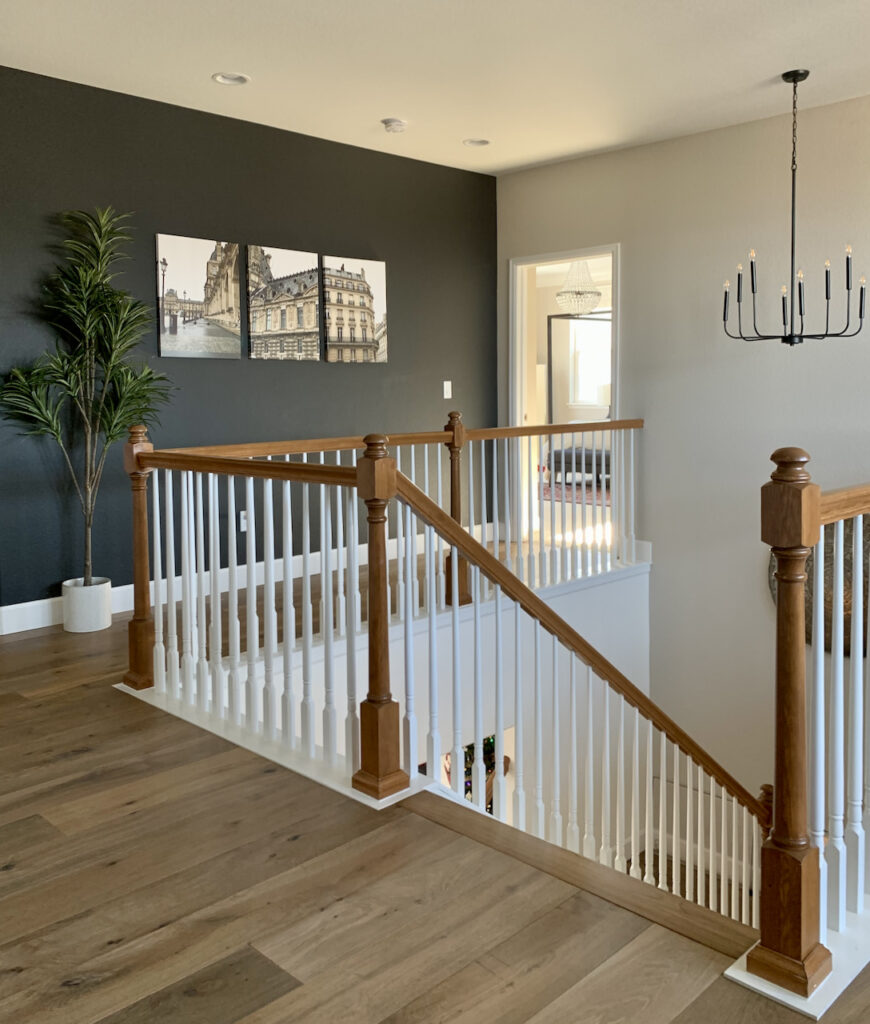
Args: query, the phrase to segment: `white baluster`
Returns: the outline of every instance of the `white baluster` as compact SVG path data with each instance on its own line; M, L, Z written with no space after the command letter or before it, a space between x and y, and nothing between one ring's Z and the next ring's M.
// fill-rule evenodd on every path
M426 531L424 522L423 526L424 548L424 562L426 575L423 595L422 600L423 605L430 614L435 611L436 606L429 602L429 581L428 576L429 568L428 559L425 553L425 537ZM424 445L422 450L423 452L423 469L424 475L423 488L427 496L431 497L430 488L430 471L429 467L430 457L430 445Z
M539 838L545 838L545 812L543 792L543 701L541 659L541 623L535 618L534 623L534 718L535 740L535 817L533 834Z
M686 779L687 785L686 808L686 833L685 884L685 898L692 903L694 899L694 884L695 842L694 819L693 761L687 754L686 761Z
M705 779L702 767L698 764L697 769L697 841L695 901L700 906L706 906L705 848L704 838L705 834Z
M583 855L588 858L595 859L597 854L594 822L594 710L591 668L587 664L586 669L586 713L584 725L586 758L585 777L584 822Z
M193 620L194 608L194 570L191 547L193 509L192 492L192 474L184 471L180 478L182 491L181 500L182 560L182 649L181 668L183 692L183 701L190 706L195 703L195 669Z
M479 473L480 485L480 533L479 542L484 548L488 547L487 491L485 441L479 441L480 453L480 469ZM481 598L488 599L488 582L485 577L481 581ZM470 447L474 447L472 442Z
M716 781L710 776L710 807L709 826L708 905L709 909L718 910L718 876L716 821Z
M276 640L277 626L275 602L274 531L273 483L271 479L263 478L263 546L264 568L264 647L263 651L264 669L264 679L262 691L263 733L267 740L276 740L278 736L274 689L274 661L277 644Z
M242 721L241 692L241 650L239 608L239 593L237 563L237 554L235 478L230 475L227 479L227 540L228 562L228 628L229 650L228 703L228 720L235 726L240 726Z
M826 941L828 915L827 910L828 878L825 855L826 779L825 749L826 743L825 672L825 526L821 526L820 539L814 550L814 578L812 624L812 672L809 723L810 734L809 751L809 841L819 849L819 863L820 943Z
M451 751L451 769L450 773L451 787L456 794L464 797L464 753L462 742L461 652L460 647L458 571L451 572L451 603L453 710L453 745ZM451 563L454 567L459 565L459 553L457 548L451 546Z
M749 903L750 887L750 816L747 807L742 807L742 847L741 870L741 910L740 919L743 924L750 924L750 907Z
M282 649L283 667L283 684L281 702L281 733L284 743L295 749L297 744L295 713L295 700L293 692L293 654L296 644L296 632L294 598L293 545L292 516L292 497L290 481L286 480L282 482L282 549L283 571L282 616L283 645ZM290 461L288 455L284 461Z
M505 561L508 569L514 573L513 544L513 537L511 509L510 438L504 438L503 449L503 462L502 466L504 486L504 531Z
M592 431L591 438L592 491L592 506L591 510L592 522L592 543L590 547L590 557L593 570L596 574L601 572L599 532L598 485L597 431ZM593 545L595 549L594 556L592 552Z
M345 537L343 493L336 489L335 496L336 511L335 530L336 572L336 591L338 604L336 619L336 629L340 637L345 635L346 611L346 596L345 573L347 554L347 546ZM336 451L336 465L341 465L342 451Z
M554 489L553 473L551 469L550 484L550 537L548 567L548 576L550 584L556 583L557 579L558 554L556 520L556 500ZM548 437L550 462L553 463L554 437L551 433ZM546 467L546 456L542 462L542 466Z
M610 688L606 680L602 680L602 758L601 781L601 843L599 851L599 862L611 868L613 855L611 844L611 806L610 793L611 789L610 770L610 719L609 715L610 693Z
M610 547L607 541L607 497L608 477L605 471L606 452L605 447L606 435L603 431L601 435L600 468L599 489L601 505L601 538L599 546L599 561L603 553L605 571L609 571L611 566Z
M474 744L472 768L472 800L480 809L485 810L486 804L486 772L483 751L483 702L482 653L480 613L481 592L479 567L471 565L471 578L474 624L474 666L473 689L474 723Z
M671 832L672 850L671 883L671 893L681 895L681 845L680 786L681 771L680 756L680 747L674 742L672 790L672 828ZM613 454L611 454L611 468L613 473Z
M619 694L617 698L619 711L618 720L617 755L616 825L616 844L615 857L613 866L617 870L624 873L628 867L625 856L626 849L625 826L625 762L626 758L625 745L625 701Z
M166 570L167 590L166 595L167 627L166 631L167 649L167 686L169 694L173 699L181 698L177 625L176 580L175 514L174 509L173 481L174 479L172 470L164 470L165 490L166 552Z
M498 438L493 439L492 477L492 498L493 520L492 545L493 557L501 562L500 525L499 521L500 517L499 483L498 474Z
M579 799L578 784L578 752L577 719L578 710L577 701L576 665L577 659L573 651L570 655L569 698L570 731L569 791L568 806L568 818L566 844L568 849L575 853L580 853L580 835L577 812Z
M727 795L724 785L720 789L720 810L721 814L720 837L720 894L719 901L720 911L723 915L727 915L728 911L727 882L728 878L727 863L728 840L727 829Z
M473 442L469 442L465 450L467 475L468 503L468 522L467 529L473 540L475 536L475 499L474 462L474 446Z
M628 545L631 563L636 562L635 514L635 434L634 430L629 430L629 455L627 469L628 473L627 510L628 534Z
M654 865L654 854L655 846L653 806L653 763L654 741L654 728L651 720L647 720L647 736L646 759L645 788L645 860L643 881L649 884L655 884Z
M349 487L345 489L348 555L347 600L346 608L347 624L346 632L347 656L347 713L345 723L345 755L350 773L357 771L360 765L360 728L357 691L357 624L360 617L359 594L354 582L358 577L359 538L358 534L357 493L355 488Z
M405 564L408 577L405 595L404 649L405 665L405 712L403 718L403 750L405 771L412 780L418 773L418 737L415 707L414 646L414 594L418 587L412 576L412 566L416 564L416 529L410 506L404 505Z
M561 555L560 578L565 581L569 575L568 558L568 529L567 516L566 493L567 488L566 479L565 436L562 432L560 438L561 460L560 490L561 512ZM551 493L553 485L551 471Z
M323 637L324 629L325 614L324 601L325 597L324 576L324 566L325 550L327 542L326 537L326 521L324 507L326 503L326 487L323 483L317 486L319 506L320 544L319 548L320 564L320 584L319 617L320 633ZM325 465L325 452L321 451L318 455L318 461L321 466Z
M200 710L207 711L209 703L210 677L207 648L206 585L204 516L202 474L195 473L195 515L197 599L198 644L197 675L197 702Z
M752 822L752 866L753 890L752 927L759 928L760 912L761 872L760 860L761 844L758 820L753 815Z
M634 878L639 879L643 876L640 869L640 831L639 827L640 815L640 731L639 726L640 718L638 709L635 707L633 711L632 777L631 810L631 861L629 874Z
M352 568L349 564L348 572L349 576L348 585L353 591L355 602L356 614L354 620L354 628L357 633L361 631L362 617L362 606L359 583L359 510L355 497L349 507L353 517L353 526L352 533L356 554ZM351 453L352 466L356 471L357 463L357 451L352 448ZM351 520L348 518L348 536L351 536Z
M408 585L411 589L411 599L410 607L412 611L412 617L416 616L420 606L419 593L418 546L417 542L418 536L418 522L415 515L411 521L411 527L413 531L412 542L407 549L410 553L407 560L410 568L407 574ZM415 445L410 445L410 469L409 480L416 485L416 452ZM416 775L417 768L415 763L414 771ZM408 521L406 518L406 534Z
M528 553L528 576L526 583L531 588L535 588L536 574L535 547L534 542L534 495L535 489L532 471L532 438L530 435L527 439L527 473Z
M211 710L221 719L226 718L226 705L224 697L224 674L222 662L223 639L222 634L222 603L220 581L220 542L218 478L213 474L207 476L209 496L209 523L210 633L210 656L212 701Z
M863 736L864 729L863 654L864 611L863 604L863 517L859 515L853 521L852 598L851 618L850 679L847 803L845 838L847 857L847 910L853 913L863 913L865 882L865 835L862 820L862 806L864 765Z
M507 821L507 791L504 770L504 712L503 649L502 592L500 587L494 587L495 614L495 752L495 771L493 783L493 816L500 821Z
M514 656L515 678L515 788L513 802L513 826L524 831L526 820L526 812L524 782L524 760L523 731L524 713L522 683L523 675L521 657L521 609L519 604L515 604L515 647Z
M731 917L735 920L740 920L739 905L738 860L738 806L736 798L732 796L731 801Z
M551 798L550 827L550 842L563 846L563 820L561 812L561 777L560 732L561 728L560 715L559 673L558 654L559 645L557 638L553 634L552 643L552 759L553 780Z
M828 927L839 932L845 925L846 891L846 850L844 836L845 789L844 784L844 678L843 667L844 623L843 520L835 523L834 542L833 592L831 663L829 754L828 775L829 781L828 804L828 840L825 851L828 868Z
M321 509L323 520L322 534L324 543L321 552L321 582L323 617L321 624L321 632L324 638L324 705L322 715L323 741L324 756L331 765L337 763L337 708L335 703L334 680L334 606L332 560L332 496L335 488L321 488L324 493Z
M444 569L444 543L439 533L436 539L437 546L436 559L438 582L438 600L440 609L444 610L446 606L446 587ZM443 498L442 453L442 445L436 445L436 471L437 503L440 508L444 509Z
M428 593L428 658L429 680L429 728L427 738L427 772L430 779L435 782L441 782L441 763L442 751L439 722L439 693L437 661L437 593L438 585L435 572L435 539L433 527L425 525L426 566L426 581Z
M302 487L302 690L301 713L301 747L307 757L314 758L316 737L315 729L314 706L312 694L312 637L313 637L310 552L310 485L303 482ZM307 453L303 453L302 460L304 464L308 462Z
M668 887L668 876L667 803L667 738L665 732L660 733L659 782L658 850L658 888L667 891Z
M166 662L163 638L163 557L161 533L161 520L159 486L159 471L151 473L152 481L152 507L154 592L153 607L154 634L153 657L153 672L154 688L157 693L166 693ZM174 573L174 564L171 571Z
M581 493L581 524L582 536L581 563L585 562L585 565L581 565L581 574L591 575L591 547L587 533L587 484L586 461L586 433L581 432L581 467L582 473L581 480L582 484Z
M543 451L543 435L538 435L537 453L537 479L538 501L539 537L538 550L538 587L546 586L548 565L545 530L544 495L544 467L545 463Z
M577 437L573 431L570 436L571 454L571 566L570 576L575 577L580 574L579 561L579 554L577 544L577 463L575 446Z
M256 558L256 521L253 477L245 477L246 491L247 530L246 539L246 625L247 669L245 692L245 728L252 733L257 733L259 729L259 718L256 697L257 660L259 649L259 626L257 605Z

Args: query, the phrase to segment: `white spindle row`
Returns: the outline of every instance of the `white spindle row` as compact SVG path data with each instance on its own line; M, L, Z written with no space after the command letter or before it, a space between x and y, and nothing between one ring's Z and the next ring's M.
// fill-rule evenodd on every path
M820 930L823 943L827 930L841 931L848 926L847 913L864 914L865 895L870 884L866 831L870 826L870 720L865 703L866 638L870 629L870 602L865 602L864 589L868 573L864 560L864 532L863 515L847 521L839 520L822 528L820 538L813 551L812 579L811 646L808 657L809 801L809 840L820 850ZM826 577L830 579L830 620L826 608ZM851 622L846 653L846 620L847 596ZM846 543L847 523L851 526L851 546ZM851 563L851 581L847 565L847 552ZM830 572L825 572L830 557Z

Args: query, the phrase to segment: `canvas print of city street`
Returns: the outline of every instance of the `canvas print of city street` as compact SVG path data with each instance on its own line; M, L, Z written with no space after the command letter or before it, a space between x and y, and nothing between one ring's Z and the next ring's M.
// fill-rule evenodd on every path
M387 351L386 266L384 262L332 256L323 256L324 321L327 361L332 362L355 363L387 363Z
M250 245L247 249L247 283L250 355L252 359L293 360L319 360L321 352L318 255L314 253Z
M172 235L158 234L157 239L157 283L159 354L165 357L240 359L241 354L239 258L239 244Z

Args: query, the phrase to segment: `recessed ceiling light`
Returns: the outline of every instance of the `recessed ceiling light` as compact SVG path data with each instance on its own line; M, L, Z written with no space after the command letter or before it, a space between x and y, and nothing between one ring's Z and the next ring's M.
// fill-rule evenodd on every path
M391 117L381 119L381 122L388 133L401 133L405 131L408 126L408 122L399 118Z
M467 138L463 140L463 145L470 147L484 147L490 145L490 140L481 138Z
M238 72L218 72L211 76L212 80L218 84L230 86L238 86L246 84L250 81L250 76L246 74Z

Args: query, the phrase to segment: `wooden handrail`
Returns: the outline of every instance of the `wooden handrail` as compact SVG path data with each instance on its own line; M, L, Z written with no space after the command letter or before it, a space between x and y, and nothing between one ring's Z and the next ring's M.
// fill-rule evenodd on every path
M238 444L193 447L172 449L162 449L164 453L180 453L201 456L248 458L265 457L271 455L314 453L354 449L363 451L366 447L363 436L352 436L272 442L253 442ZM443 431L423 431L425 432L397 433L388 435L388 447L393 447L414 444L427 444L446 443L452 435Z
M691 758L754 815L762 817L764 813L763 805L652 701L542 600L409 480L403 474L397 473L397 496L471 563L477 566L484 575L575 654Z
M827 525L842 519L848 519L859 515L870 514L870 484L863 484L822 493L820 498L819 513L820 525Z
M513 437L579 433L596 431L601 432L644 428L644 419L631 419L611 421L594 421L582 423L570 423L527 426L467 429L465 435L467 440L488 440Z
M142 452L138 457L138 464L140 468L149 470L155 468L218 474L232 476L245 476L328 485L354 487L357 479L356 470L352 467L306 463L276 462L260 462L249 459L195 455L188 452L164 451Z

